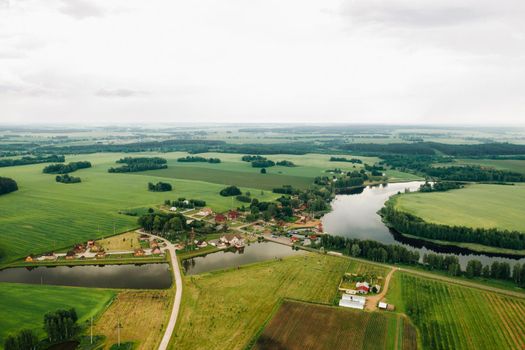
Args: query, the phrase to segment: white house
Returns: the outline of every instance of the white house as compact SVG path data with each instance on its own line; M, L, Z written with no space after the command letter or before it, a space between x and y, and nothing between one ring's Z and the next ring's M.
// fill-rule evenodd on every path
M379 302L378 306L381 310L382 309L386 310L388 308L388 304L384 302Z
M245 242L241 235L237 234L229 234L222 236L219 241L221 243L227 244L231 246L234 246L239 248L244 246Z
M357 309L363 310L366 302L366 298L354 295L347 294L343 294L341 299L339 303L339 306Z
M172 207L168 210L174 212L178 209L176 207Z

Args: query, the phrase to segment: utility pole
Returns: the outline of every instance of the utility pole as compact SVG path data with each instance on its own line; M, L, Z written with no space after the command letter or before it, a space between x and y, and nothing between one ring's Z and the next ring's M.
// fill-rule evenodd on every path
M90 335L90 343L93 344L93 316L91 316L91 320Z
M122 328L119 317L117 320L117 328L118 342L118 346L120 349L120 329Z

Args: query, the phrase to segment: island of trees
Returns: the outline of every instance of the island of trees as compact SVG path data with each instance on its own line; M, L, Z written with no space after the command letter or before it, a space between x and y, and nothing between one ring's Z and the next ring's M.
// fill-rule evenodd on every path
M64 162L66 158L62 155L51 155L47 156L24 156L20 158L6 159L0 159L0 167L16 166L21 165L37 164L41 163L58 162Z
M182 197L181 197L176 200L166 200L165 199L164 204L168 206L172 206L178 208L183 208L192 209L198 207L205 207L206 205L206 201L198 199L191 199L187 200L186 198Z
M115 163L126 164L119 167L113 167L108 169L108 172L113 173L136 172L150 170L163 169L167 168L167 160L163 158L159 157L128 157L120 159Z
M177 159L177 162L198 162L217 163L221 163L221 160L218 158L207 158L199 156L185 156L187 157L182 157Z
M349 162L355 164L361 164L363 163L362 160L355 158L351 158L349 159L345 157L337 157L331 156L333 157L330 157L329 161L334 162Z
M77 162L71 162L67 164L62 164L60 163L47 165L43 170L43 173L56 174L64 174L68 173L73 172L80 169L89 168L93 165L88 161L79 161Z
M161 192L172 191L172 185L168 183L162 182L157 182L156 184L149 182L148 185L148 190L154 192Z
M274 161L270 160L265 157L258 155L246 155L241 158L242 161L249 162L251 163L252 167L259 168L266 168L271 167L276 165Z
M68 175L70 174L65 174L63 175L57 175L55 179L56 181L57 182L69 184L72 183L80 183L81 181L80 177L75 177Z
M446 182L439 181L434 183L425 182L424 184L420 185L419 191L422 192L442 192L447 191L453 189L459 189L464 187L465 186L461 183L457 182L452 182L444 181Z
M15 180L5 177L0 177L0 195L5 194L16 191L18 190L18 186Z
M276 162L277 167L278 166L291 167L295 167L296 165L291 161L285 160L280 161Z
M230 196L237 196L242 194L242 191L236 186L228 186L220 191L219 193L220 195L225 197Z
M420 218L411 214L395 209L395 197L390 199L382 209L381 214L386 223L401 233L432 240L439 240L452 242L473 243L489 246L510 249L525 249L525 234L515 231L502 230L495 228L488 229L482 228L474 228L463 226L451 226L426 222Z

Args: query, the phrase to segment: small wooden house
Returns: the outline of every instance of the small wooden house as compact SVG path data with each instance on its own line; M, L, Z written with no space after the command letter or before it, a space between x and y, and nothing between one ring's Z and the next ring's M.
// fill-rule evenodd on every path
M25 258L25 262L34 262L34 261L36 257L35 255L31 254L29 255Z
M145 255L145 251L141 248L137 249L135 249L133 255L136 257L140 257Z

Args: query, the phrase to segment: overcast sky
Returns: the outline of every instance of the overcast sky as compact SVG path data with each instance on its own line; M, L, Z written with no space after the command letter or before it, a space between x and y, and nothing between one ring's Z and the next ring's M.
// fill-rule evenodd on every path
M0 122L18 123L69 122L254 122L436 123L525 124L525 0L190 0L186 1L154 0L0 0Z

